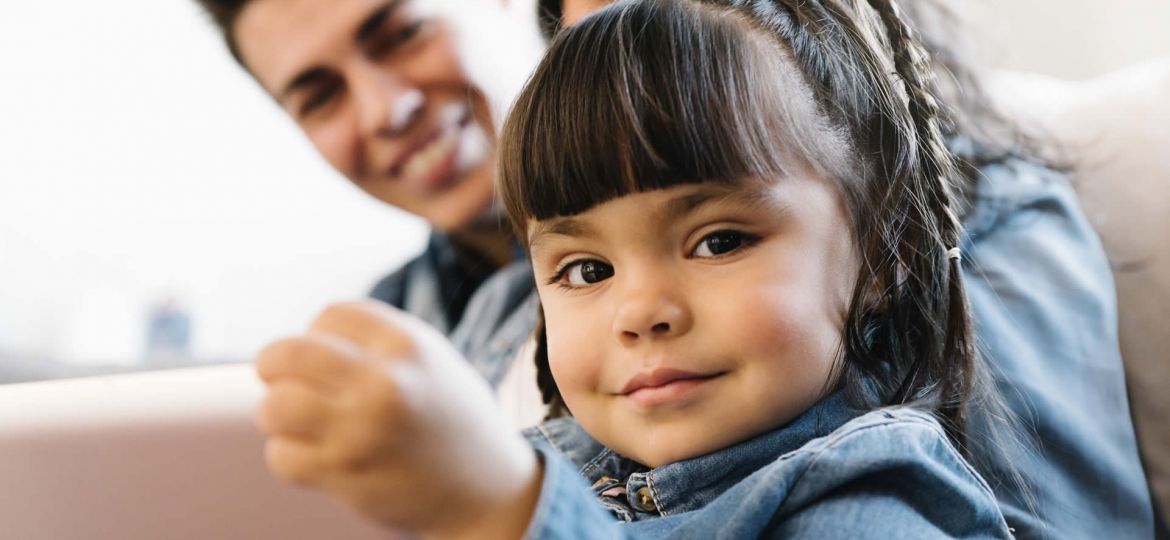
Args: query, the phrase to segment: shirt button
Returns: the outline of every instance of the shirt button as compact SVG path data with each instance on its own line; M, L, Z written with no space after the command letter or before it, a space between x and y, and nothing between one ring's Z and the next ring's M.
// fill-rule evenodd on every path
M636 491L635 502L637 507L642 511L652 513L657 511L652 494L648 487L644 486Z
M610 477L606 476L602 476L602 477L592 484L591 489L595 490L601 486L611 482L616 483L617 481Z

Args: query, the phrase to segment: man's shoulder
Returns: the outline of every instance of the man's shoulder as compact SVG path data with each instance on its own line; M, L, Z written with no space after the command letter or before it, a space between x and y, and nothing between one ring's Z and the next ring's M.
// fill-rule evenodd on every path
M386 303L401 309L405 308L406 291L421 273L434 272L434 266L426 252L415 257L397 269L378 280L369 293L369 297Z
M454 257L449 238L441 231L431 231L425 249L396 270L380 279L370 291L369 296L387 303L401 309L406 309L408 291L416 287L421 280L437 281L439 273L444 266L451 266L450 260Z

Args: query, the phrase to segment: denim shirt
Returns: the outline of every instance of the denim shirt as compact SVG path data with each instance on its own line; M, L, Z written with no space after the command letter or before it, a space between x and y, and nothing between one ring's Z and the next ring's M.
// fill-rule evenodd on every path
M382 279L371 292L370 296L417 316L446 334L453 344L494 388L498 385L508 370L510 362L531 335L536 320L538 301L531 265L525 257L519 255L514 262L494 272L483 272L491 266L485 261L461 256L444 233L433 232L424 253L399 270Z
M1061 174L1020 161L983 168L972 210L964 222L969 234L962 245L962 264L977 335L999 391L1020 421L1025 444L1033 433L1037 440L1026 451L977 453L973 458L989 476L1008 522L1019 538L1152 538L1152 509L1130 418L1116 329L1116 305L1111 272L1100 242L1080 210L1073 190ZM487 279L473 294L461 318L451 319L442 308L449 305L441 284L464 281L445 236L435 235L425 254L379 284L373 295L424 318L448 334L493 386L499 383L516 351L529 336L535 320L535 287L527 261L519 260ZM978 418L969 428L972 439L988 439L988 423ZM1011 468L1023 476L1026 494L1006 479Z
M650 469L619 455L597 443L573 419L557 419L525 431L525 435L541 455L545 468L541 496L526 536L533 538L735 538L1007 538L1011 536L990 489L948 442L939 424L930 415L908 408L890 408L863 414L849 407L840 393L825 399L782 428L707 455Z

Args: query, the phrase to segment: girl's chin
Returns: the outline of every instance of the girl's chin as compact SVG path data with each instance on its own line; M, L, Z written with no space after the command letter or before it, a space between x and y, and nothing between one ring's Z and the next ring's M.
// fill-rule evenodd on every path
M654 468L695 458L710 453L723 447L710 441L699 441L709 443L704 445L695 445L693 439L688 438L685 444L675 444L674 440L660 439L654 447L648 447L630 448L628 452L615 451L647 467Z

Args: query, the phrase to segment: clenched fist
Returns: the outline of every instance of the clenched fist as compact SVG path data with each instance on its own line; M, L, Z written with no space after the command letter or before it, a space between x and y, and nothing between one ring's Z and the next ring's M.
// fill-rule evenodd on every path
M518 538L523 534L538 499L541 471L534 452L508 425L495 404L490 389L441 335L415 318L374 300L331 305L319 315L304 335L275 342L260 352L255 368L269 388L258 416L259 427L267 435L266 460L273 475L291 482L323 489L364 515L384 525L434 537Z

